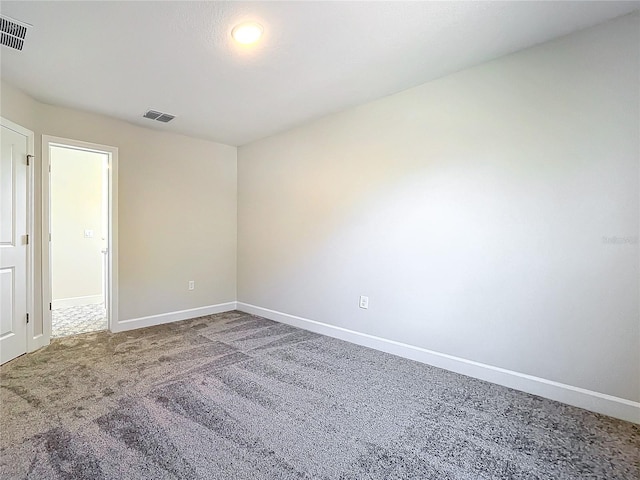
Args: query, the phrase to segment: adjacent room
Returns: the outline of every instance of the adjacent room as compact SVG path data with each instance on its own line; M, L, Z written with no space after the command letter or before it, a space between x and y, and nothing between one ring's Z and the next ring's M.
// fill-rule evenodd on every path
M51 228L51 253L52 323L51 338L108 329L105 306L106 238L108 229L106 176L108 164L107 156L102 153L75 149L62 146L52 146L50 159L51 171Z
M17 2L0 2L0 144L0 478L7 479L625 479L640 479L640 1L473 2L390 1L226 2L158 1L136 2Z

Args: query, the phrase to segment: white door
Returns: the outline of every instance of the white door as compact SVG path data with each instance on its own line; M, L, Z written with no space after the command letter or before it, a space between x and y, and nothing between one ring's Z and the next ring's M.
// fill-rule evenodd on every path
M27 156L29 152L29 137L10 128L2 121L0 138L1 148L0 173L0 364L27 352L27 296L28 224L27 219L28 193L28 175Z

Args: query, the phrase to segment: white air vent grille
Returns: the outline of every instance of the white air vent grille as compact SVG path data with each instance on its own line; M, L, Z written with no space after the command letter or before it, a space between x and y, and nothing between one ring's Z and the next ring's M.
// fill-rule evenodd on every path
M5 16L0 16L0 44L21 51L24 45L24 41L28 30L31 25L25 24Z
M155 120L165 123L167 123L175 118L175 116L170 114L165 113L153 110L149 110L143 114L143 117L148 119Z

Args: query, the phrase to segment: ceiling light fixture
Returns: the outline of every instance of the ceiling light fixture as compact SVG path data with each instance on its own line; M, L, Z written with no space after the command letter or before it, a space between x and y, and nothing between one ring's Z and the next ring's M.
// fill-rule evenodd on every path
M238 25L234 27L231 33L232 36L238 43L246 45L255 43L259 40L263 33L263 26L255 22L247 22Z

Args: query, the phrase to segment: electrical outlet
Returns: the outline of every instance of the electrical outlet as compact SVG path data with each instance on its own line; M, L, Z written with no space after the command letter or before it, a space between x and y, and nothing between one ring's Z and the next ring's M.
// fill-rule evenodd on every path
M192 280L188 282L188 290L194 290L195 288L195 281Z
M369 303L369 298L366 296L360 296L359 305L360 308L364 309L368 309Z

